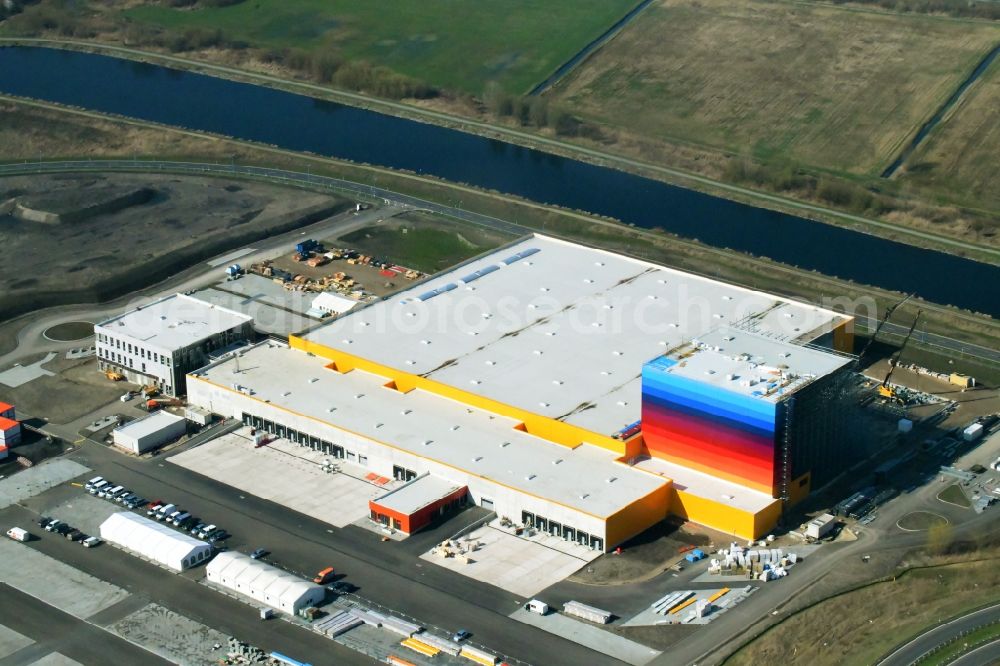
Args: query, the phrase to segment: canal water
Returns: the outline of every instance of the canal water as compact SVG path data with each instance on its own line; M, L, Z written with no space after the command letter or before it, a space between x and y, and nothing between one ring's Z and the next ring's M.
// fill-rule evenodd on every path
M730 248L862 283L916 294L929 300L1000 316L1000 267L894 242L858 232L742 204L605 167L601 167L453 130L255 85L94 54L34 47L0 47L0 92L18 95L276 145L281 147L416 172L521 196L534 201L605 215L645 228L659 228L718 247Z

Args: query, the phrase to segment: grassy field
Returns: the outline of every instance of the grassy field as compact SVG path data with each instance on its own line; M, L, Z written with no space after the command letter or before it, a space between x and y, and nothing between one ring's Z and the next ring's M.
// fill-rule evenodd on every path
M314 48L331 47L345 58L368 60L442 89L481 93L487 82L495 80L512 93L525 93L631 9L638 0L433 0L397 2L386 0L249 0L229 7L185 10L150 4L129 10L125 15L132 20L170 28L194 28L222 29L229 38L243 39L255 46Z
M703 145L747 155L767 162L784 161L857 174L876 174L991 47L1000 40L1000 26L907 15L860 13L835 7L754 0L746 2L666 0L652 8L556 89L556 95L583 117L636 134Z
M375 255L427 273L433 273L454 265L514 239L513 238L472 228L427 213L416 212L405 214L378 225L357 230L339 238L339 241L362 252Z
M970 89L952 112L927 138L904 165L904 172L898 177L902 183L939 192L947 199L962 201L969 198L981 201L995 209L1000 209L1000 175L997 158L1000 153L1000 59L999 57Z
M1000 569L994 559L911 571L890 582L876 584L823 601L791 617L746 646L725 662L726 666L752 665L765 663L819 666L849 664L871 664L900 642L946 619L998 599L997 586L1000 582Z

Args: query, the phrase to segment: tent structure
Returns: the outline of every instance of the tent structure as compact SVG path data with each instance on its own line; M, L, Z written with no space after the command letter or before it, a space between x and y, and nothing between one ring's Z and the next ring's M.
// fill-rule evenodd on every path
M103 539L176 571L182 571L206 560L211 556L212 550L210 545L150 519L128 512L121 512L110 515L100 526L100 534Z
M326 591L323 587L306 581L287 572L249 557L240 553L230 551L219 554L205 569L208 580L240 594L277 609L293 615L303 608L315 605L323 601Z

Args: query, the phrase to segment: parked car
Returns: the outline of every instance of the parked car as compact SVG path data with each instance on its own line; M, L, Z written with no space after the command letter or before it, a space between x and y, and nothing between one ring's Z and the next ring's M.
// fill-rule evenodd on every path
M209 536L208 541L213 544L220 541L227 539L231 536L226 530L222 529L217 529L214 533Z
M463 641L467 639L471 636L471 632L461 629L454 633L452 637L452 641L457 643Z
M218 526L214 524L209 524L199 531L197 536L204 539L212 535L218 528Z
M91 536L81 542L85 548L91 548L101 544L103 540L97 537Z
M87 481L84 487L88 492L94 486L105 479L101 476L97 476Z
M44 529L49 532L53 532L59 525L63 524L61 520L55 519L51 519L44 527Z
M190 513L182 510L178 514L170 516L170 523L175 527L180 527L183 522L192 517Z
M46 527L53 519L49 517L45 516L41 516L37 521L37 525L42 528Z
M106 480L101 480L91 486L88 490L89 494L97 496L103 488L110 487L110 483Z
M130 491L126 491L114 498L116 503L123 504L123 505L136 496L135 494Z
M250 558L256 560L260 559L267 555L268 551L264 548L257 548L250 554Z
M70 532L73 528L69 525L67 523L61 522L52 530L53 532L61 535L65 535Z
M132 509L136 509L145 506L149 501L140 497L136 497L126 503L127 508Z
M357 591L358 587L352 583L341 580L333 583L327 587L340 594L350 594Z
M84 533L76 528L74 528L67 532L65 536L68 540L73 541L79 541L89 536Z
M201 530L207 526L207 524L203 522L199 522L189 530L189 534L196 536L200 534Z
M146 513L147 516L152 517L163 505L163 500L154 500L148 507Z

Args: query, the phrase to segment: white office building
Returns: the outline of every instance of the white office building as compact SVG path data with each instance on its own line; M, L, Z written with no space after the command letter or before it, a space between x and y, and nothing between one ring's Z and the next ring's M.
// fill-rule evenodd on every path
M95 325L96 346L100 371L118 371L135 384L153 384L166 395L182 395L186 392L185 375L209 362L209 353L242 340L251 340L253 336L252 317L202 301L183 294L176 294L135 309Z

